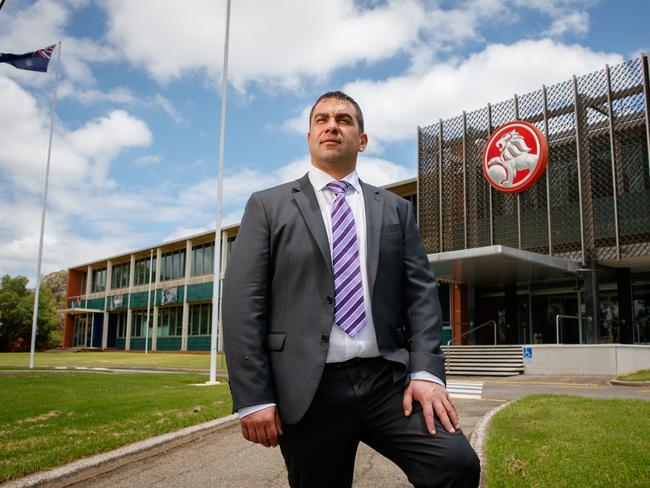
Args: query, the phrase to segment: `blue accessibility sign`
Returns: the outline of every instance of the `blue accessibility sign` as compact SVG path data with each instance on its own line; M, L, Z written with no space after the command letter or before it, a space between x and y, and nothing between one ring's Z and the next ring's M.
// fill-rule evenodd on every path
M522 349L524 362L528 363L532 362L533 358L533 348L531 347L523 347Z

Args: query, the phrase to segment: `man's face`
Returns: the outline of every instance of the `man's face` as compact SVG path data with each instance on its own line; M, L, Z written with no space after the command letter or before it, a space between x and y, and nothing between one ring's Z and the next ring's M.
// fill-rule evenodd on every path
M355 163L358 152L365 151L368 139L366 133L360 134L355 107L348 102L333 98L322 100L315 106L311 120L311 126L308 135L308 145L312 160L316 164L322 163L329 167L339 165L343 166Z

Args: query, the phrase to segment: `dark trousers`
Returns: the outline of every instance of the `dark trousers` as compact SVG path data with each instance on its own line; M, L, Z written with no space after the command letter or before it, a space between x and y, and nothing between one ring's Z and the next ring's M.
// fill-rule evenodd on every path
M436 436L431 436L427 431L419 404L415 400L411 417L404 417L402 402L404 388L393 383L393 370L391 363L381 358L372 358L341 368L327 364L313 402L304 417L295 425L282 424L284 435L280 437L279 442L288 470L289 483L292 488L351 488L357 447L360 441L365 443L398 465L415 487L478 487L480 468L478 458L462 432L448 433L436 418Z

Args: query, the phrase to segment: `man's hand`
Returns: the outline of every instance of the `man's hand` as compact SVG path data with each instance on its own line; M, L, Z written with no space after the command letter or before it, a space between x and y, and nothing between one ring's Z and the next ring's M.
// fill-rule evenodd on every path
M454 405L446 389L441 385L434 382L421 380L412 380L404 392L403 401L404 412L406 416L410 416L412 412L412 401L417 400L422 407L422 413L431 436L436 434L434 419L434 413L438 416L442 424L448 432L453 433L460 425L457 413Z
M245 439L254 443L262 444L266 447L276 447L278 444L278 436L282 434L281 422L277 406L272 406L258 411L245 417L240 420L241 431Z

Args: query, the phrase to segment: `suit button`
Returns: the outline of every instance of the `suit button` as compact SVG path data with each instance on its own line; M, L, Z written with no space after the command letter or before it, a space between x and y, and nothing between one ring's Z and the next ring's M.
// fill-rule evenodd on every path
M325 343L329 342L329 336L327 335L322 335L321 337L321 341Z
M328 295L326 298L327 302L330 304L334 303L333 302L333 298L332 297Z

